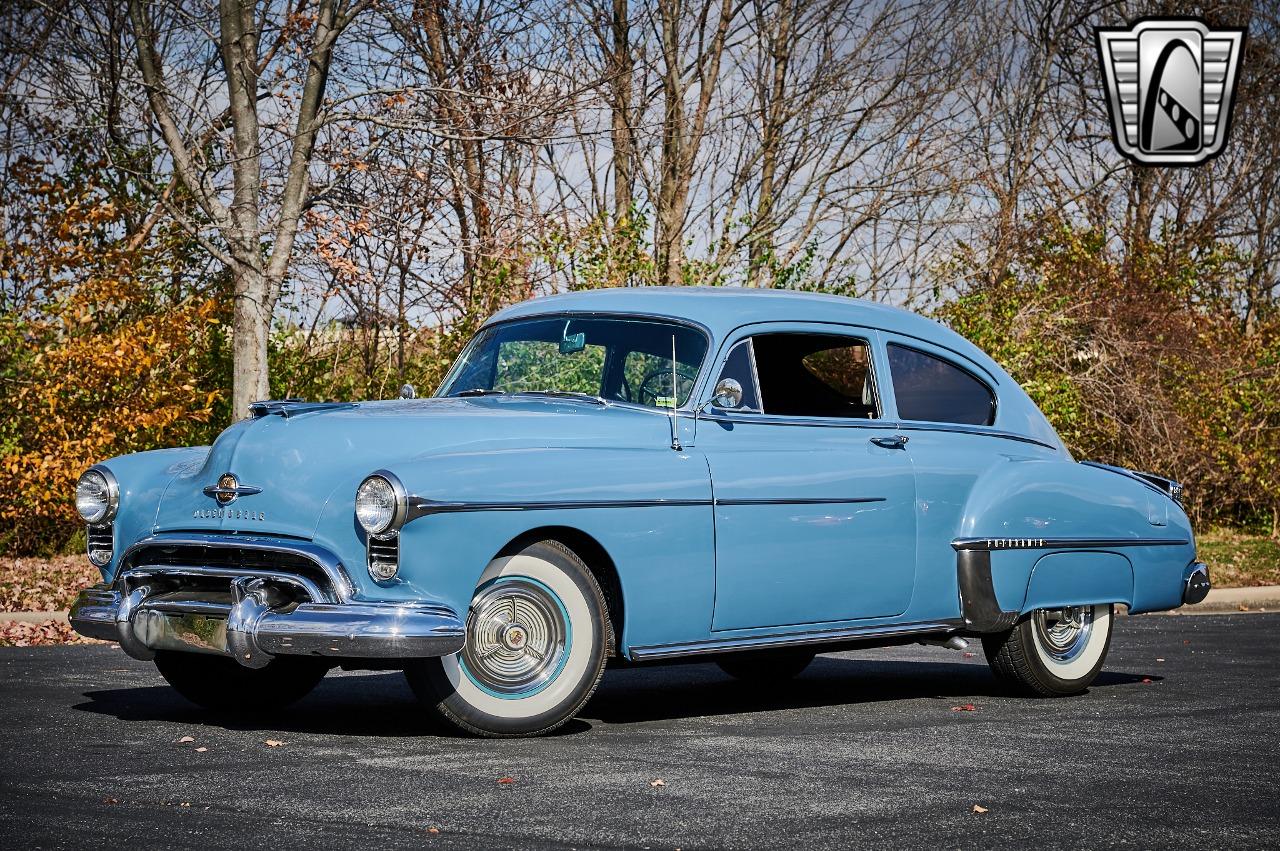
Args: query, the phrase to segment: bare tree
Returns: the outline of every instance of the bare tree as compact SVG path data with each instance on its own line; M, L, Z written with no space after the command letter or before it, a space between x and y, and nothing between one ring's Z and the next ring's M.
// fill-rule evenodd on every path
M270 396L268 338L275 306L288 270L301 215L308 203L312 156L317 135L324 122L324 99L337 39L366 7L369 0L321 0L313 7L304 0L292 0L282 9L248 0L220 0L216 38L220 66L218 98L174 86L174 66L200 77L203 88L212 85L204 54L192 41L205 31L205 21L188 16L191 10L179 5L159 9L143 0L129 0L129 14L136 40L137 60L150 113L171 156L174 173L214 231L213 235L187 212L166 201L166 210L200 238L203 247L229 269L234 281L234 373L231 408L236 416L247 416L250 402ZM295 115L282 145L289 151L282 178L268 207L263 196L264 131L261 110L272 92L263 74L292 42L303 51ZM229 129L223 160L215 159L216 142L224 127ZM214 182L220 165L230 171L230 192ZM225 99L226 108L215 111L200 107ZM191 77L179 76L179 80L195 88ZM263 34L273 30L275 37L263 42Z

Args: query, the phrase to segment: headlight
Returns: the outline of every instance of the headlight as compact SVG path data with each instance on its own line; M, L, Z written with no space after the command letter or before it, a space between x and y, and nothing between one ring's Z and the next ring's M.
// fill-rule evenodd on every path
M79 514L89 525L97 525L108 521L115 515L119 500L119 488L115 477L104 467L94 466L80 476L76 488L76 503Z
M407 511L407 500L404 489L398 479L391 474L384 471L379 471L365 479L358 488L356 496L355 510L358 522L371 535L379 536L398 529L403 522Z

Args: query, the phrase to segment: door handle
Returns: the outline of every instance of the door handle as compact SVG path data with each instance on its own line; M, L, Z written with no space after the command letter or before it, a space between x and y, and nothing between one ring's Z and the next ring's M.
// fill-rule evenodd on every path
M906 435L879 436L871 438L872 443L883 448L892 449L905 449L909 439Z

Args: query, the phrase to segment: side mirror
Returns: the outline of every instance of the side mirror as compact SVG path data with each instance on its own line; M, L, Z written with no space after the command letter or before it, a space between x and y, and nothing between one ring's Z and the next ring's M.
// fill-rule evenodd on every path
M709 405L713 405L718 408L725 409L735 409L741 406L743 395L743 388L737 380L730 378L723 378L715 385L712 398L700 407L704 409Z

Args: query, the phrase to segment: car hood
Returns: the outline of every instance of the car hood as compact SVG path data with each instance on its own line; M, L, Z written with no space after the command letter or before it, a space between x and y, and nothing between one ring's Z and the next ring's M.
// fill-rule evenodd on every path
M360 482L373 471L423 457L465 451L544 447L659 446L666 438L666 417L627 405L600 406L587 401L498 396L369 402L323 408L300 407L290 414L273 413L237 423L220 434L200 468L174 477L161 497L155 524L157 530L239 531L312 538L325 505L337 495L351 499ZM261 489L222 506L203 491L228 473L235 476L240 487Z

